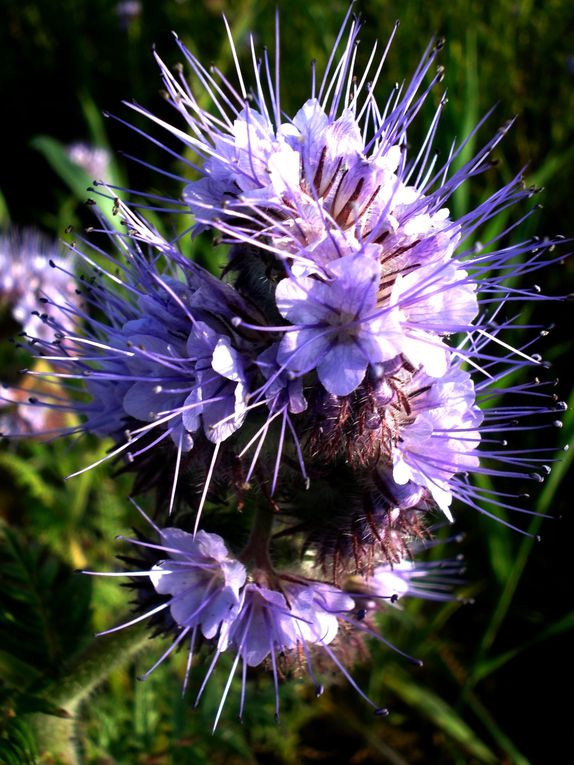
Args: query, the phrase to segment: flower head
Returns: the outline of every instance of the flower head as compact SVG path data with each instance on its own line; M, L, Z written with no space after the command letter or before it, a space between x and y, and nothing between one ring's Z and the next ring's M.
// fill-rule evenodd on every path
M146 516L159 538L158 544L140 538L126 540L141 549L146 561L159 559L147 569L114 573L84 572L89 574L130 577L142 594L139 616L102 633L107 634L126 628L146 618L155 621L163 614L162 629L175 634L173 642L143 676L147 676L174 650L186 640L188 644L188 658L184 689L186 689L193 658L201 637L214 651L213 658L197 694L197 704L222 653L229 652L235 655L214 723L217 726L239 663L243 665L240 718L244 708L247 668L269 663L273 673L277 716L279 712L279 657L283 666L304 664L320 696L324 688L317 681L312 658L319 649L339 668L358 692L379 714L386 713L374 704L357 685L341 661L337 640L340 626L344 623L354 623L355 601L351 595L330 584L256 568L251 570L231 555L221 536L201 530L193 535L177 527L159 528Z
M105 179L109 173L109 169L111 157L108 151L104 148L77 141L67 146L67 155L72 162L86 172L91 179Z
M238 561L231 558L221 537L201 530L194 536L178 528L165 528L160 531L161 545L169 555L168 559L161 561L153 566L150 573L150 580L157 593L171 595L169 609L174 622L183 629L199 627L205 638L213 638L224 624L232 623L239 610L240 601L239 592L245 583L246 573L244 566Z
M13 319L27 335L33 338L49 339L54 337L54 326L52 320L69 328L73 326L73 310L77 302L75 278L71 272L71 260L64 257L61 247L35 229L13 230L0 235L0 301L9 311Z
M516 383L517 372L545 368L540 356L529 353L530 339L514 347L507 338L521 323L504 315L514 299L542 299L537 290L513 286L519 278L558 258L550 253L559 240L506 242L513 225L481 245L475 240L500 212L533 195L519 175L459 218L447 206L457 188L491 166L490 155L511 125L505 125L472 159L462 162L468 138L441 161L432 144L447 99L441 98L423 143L413 152L407 139L411 124L443 72L430 73L442 44L431 42L411 80L380 104L375 90L389 46L378 61L374 50L363 73L355 71L360 24L350 9L322 79L315 78L307 101L290 117L280 104L279 63L274 81L266 53L260 66L253 44L253 84L249 90L233 47L237 82L205 67L178 41L196 82L172 73L157 56L170 102L185 122L187 133L135 105L131 107L168 130L183 144L196 179L182 179L181 200L147 194L155 213L168 201L193 218L188 229L194 236L207 229L232 248L221 279L182 256L178 241L170 242L124 203L114 203L127 230L120 232L101 224L116 252L84 282L83 305L64 312L84 328L72 329L54 316L55 339L38 338L37 347L53 372L88 395L66 405L44 394L43 403L84 416L80 429L115 439L110 456L136 460L140 488L150 486L148 467L162 454L152 473L168 473L172 488L167 501L158 478L159 508L178 510L179 489L195 511L194 531L153 526L160 541L128 540L158 557L130 575L155 605L119 628L160 614L175 640L148 672L184 641L188 642L188 673L198 644L209 646L213 657L198 693L199 700L223 652L232 653L231 668L215 719L217 724L240 663L242 714L248 667L271 666L279 712L279 665L305 665L317 688L314 661L318 651L330 660L369 704L377 706L355 683L342 657L349 635L385 639L365 617L362 603L416 594L438 600L447 598L459 565L414 564L413 555L428 526L426 514L440 510L452 521L455 498L489 515L486 503L523 513L518 494L500 495L471 482L471 473L540 481L550 469L545 453L507 445L506 436L531 428L530 417L563 409L540 381ZM92 268L91 248L102 250L86 240L71 249ZM535 394L535 404L499 402L500 394ZM204 510L211 526L226 537L200 529ZM274 545L281 546L281 565L274 563ZM213 110L203 108L205 94L213 100ZM226 522L231 511L248 509Z
M286 333L279 347L277 359L280 366L298 377L315 368L322 384L328 392L340 396L348 395L363 381L368 365L375 366L399 355L401 334L391 312L377 311L377 298L380 276L380 264L371 257L359 253L349 255L332 262L327 270L327 281L320 281L310 277L286 278L279 282L276 293L277 306L281 314L292 323L293 329Z

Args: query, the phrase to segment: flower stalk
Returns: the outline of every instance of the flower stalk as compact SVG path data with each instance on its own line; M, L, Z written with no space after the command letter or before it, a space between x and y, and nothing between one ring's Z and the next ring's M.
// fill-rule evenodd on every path
M149 640L149 634L142 626L130 630L126 630L101 638L95 638L89 645L73 662L69 667L66 675L48 686L42 694L49 702L61 710L62 717L40 713L29 714L28 719L35 735L38 751L41 758L48 756L63 765L81 765L81 758L77 748L78 737L77 730L79 709L93 691L108 678L112 671L128 664L145 647Z

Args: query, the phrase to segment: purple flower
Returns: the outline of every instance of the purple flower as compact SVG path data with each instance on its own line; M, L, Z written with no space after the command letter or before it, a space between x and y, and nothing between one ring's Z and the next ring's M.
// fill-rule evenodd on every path
M268 382L263 388L266 401L272 414L285 408L292 414L302 414L307 408L307 403L303 391L303 382L301 377L294 377L280 365L277 359L278 347L270 346L256 360L257 365Z
M231 646L240 653L243 660L250 666L258 666L269 655L291 650L303 643L325 646L334 641L338 631L338 615L352 611L355 605L351 597L330 585L309 583L300 585L288 584L283 587L283 593L254 584L248 584L244 590L240 614L223 635L220 647L224 649Z
M200 633L214 651L211 662L200 686L196 699L198 703L222 653L231 652L234 658L215 718L214 730L218 723L239 663L242 667L240 717L244 709L247 668L270 662L275 688L276 716L279 711L279 680L278 661L297 663L303 660L319 695L323 690L317 680L313 666L313 654L318 649L324 651L362 697L380 714L386 714L386 710L379 709L355 682L342 662L336 645L340 624L345 621L354 625L355 600L351 595L330 584L282 575L257 568L248 572L244 564L231 556L222 538L218 535L200 530L193 535L174 527L160 529L140 510L160 538L158 543L149 542L143 538L125 540L141 549L144 556L160 558L151 567L136 571L106 573L87 571L83 573L95 575L130 577L144 595L149 580L154 598L149 593L143 598L139 616L106 631L102 635L118 631L146 619L157 623L163 613L162 630L175 633L175 637L167 649L144 674L144 679L183 642L188 642L188 659L184 690L187 686L192 661Z
M330 644L336 639L341 619L345 620L356 607L353 598L332 585L301 581L301 583L282 583L282 592L254 583L248 583L243 590L241 607L236 619L225 624L221 633L216 653L198 695L198 700L222 651L230 650L236 653L215 719L214 729L217 725L239 662L243 663L242 686L239 714L242 718L245 696L247 667L258 666L266 660L270 660L275 686L275 713L278 718L279 710L278 657L293 658L302 653L310 676L315 684L319 696L322 692L322 686L317 682L312 663L312 652L318 647L324 651L360 695L380 714L386 714L386 710L379 709L354 681Z
M443 560L420 561L413 558L403 558L396 562L383 564L375 567L371 574L363 578L362 583L367 592L367 599L371 594L375 599L375 603L395 602L407 597L413 597L437 601L449 601L457 599L453 593L455 587L464 583L462 576L464 572L464 562L461 555L455 558ZM433 546L433 542L424 542L414 546L414 553Z
M16 324L19 336L25 339L16 344L22 348L33 353L34 349L25 343L38 341L45 342L54 340L59 328L73 329L77 323L76 313L78 302L75 277L72 271L72 258L66 258L60 246L34 229L12 229L0 236L0 305ZM42 407L34 395L34 384L30 378L10 387L0 398L0 431L7 436L16 436L26 434L37 436L56 428L62 428L63 419L60 413ZM45 385L42 393L51 395L64 407L67 400L66 392L61 386ZM10 370L5 368L2 375L9 376ZM34 364L34 372L38 371L40 364Z
M231 557L221 537L200 530L194 536L178 528L165 528L160 531L161 544L170 557L153 566L149 575L151 582L157 593L171 596L169 607L172 618L179 627L186 630L199 627L205 638L215 638L223 625L234 621L240 607L240 591L245 583L246 575L245 566Z
M456 474L471 471L479 467L480 461L477 451L481 438L479 430L483 412L476 406L474 387L469 374L454 366L443 378L435 380L420 372L412 377L409 394L410 410L400 431L400 436L393 450L393 478L396 484L403 485L411 482L426 488L448 519L452 521L450 507L452 500L452 489L451 480Z
M54 371L42 374L79 382L92 400L69 401L64 405L43 390L38 402L49 410L65 406L86 417L81 429L103 436L111 436L118 442L128 439L119 452L143 439L144 452L169 435L180 453L192 450L194 432L203 431L208 439L217 443L229 437L243 423L248 387L247 367L261 350L261 345L251 349L242 342L229 321L239 315L254 321L260 320L235 291L180 255L156 233L153 237L154 247L172 256L169 264L144 254L137 240L119 239L108 230L111 242L128 258L108 256L109 270L101 269L85 286L82 305L71 306L65 315L66 323L55 318L50 322L57 339L50 342L40 336L35 346L47 361L51 361ZM77 249L77 257L90 265L91 257ZM177 265L183 271L184 277L174 275ZM137 236L148 232L142 223ZM134 225L140 221L127 211ZM152 432L160 433L150 442L148 437ZM251 356L242 356L245 348Z
M246 411L247 387L247 380L241 355L231 346L230 338L218 333L202 322L196 322L187 342L187 354L195 360L195 383L183 406L182 422L188 432L193 432L199 429L201 423L208 439L216 443L223 441L235 432L243 423Z
M111 160L110 153L104 148L92 145L82 142L75 142L67 146L67 154L70 160L84 171L92 179L98 180L106 178L109 174L110 160Z
M458 219L448 209L449 200L464 183L490 167L490 157L510 123L467 162L460 162L475 131L441 161L432 145L446 99L441 98L423 142L412 152L410 126L443 72L426 79L442 45L431 43L411 80L378 104L376 86L388 48L378 62L374 51L363 74L355 69L360 24L349 9L327 69L292 118L280 106L278 60L275 79L266 53L260 65L253 45L253 86L249 89L232 50L238 82L204 66L178 41L196 82L174 75L157 56L170 102L184 120L186 132L133 105L183 143L196 180L182 180L181 199L146 193L152 211L178 204L193 234L207 228L232 249L220 280L183 256L179 248L119 201L124 232L102 227L115 251L110 257L89 240L72 249L89 268L107 258L107 265L85 278L81 306L66 304L64 318L44 320L58 333L53 340L38 334L37 351L53 368L46 375L88 395L65 402L44 393L44 406L83 415L79 430L112 436L116 443L109 456L141 457L136 488L149 487L147 469L157 456L167 455L173 510L178 492L195 509L195 533L152 525L160 540L132 539L145 559L140 570L126 574L138 585L140 615L110 631L147 619L176 636L148 674L185 640L188 645L188 675L198 642L213 654L197 695L199 700L223 653L232 653L231 666L215 718L216 725L241 664L240 716L244 706L248 669L264 664L272 670L278 715L280 667L305 666L316 687L315 655L326 656L370 705L377 707L350 676L344 651L359 635L389 643L366 619L362 603L410 595L449 600L458 562L415 564L412 555L427 527L425 514L440 509L451 522L454 498L488 514L484 500L506 510L525 512L511 492L500 495L469 480L472 473L539 481L550 469L544 451L510 447L505 439L530 428L530 417L563 409L539 380L522 384L515 373L544 367L542 359L529 351L530 340L514 348L505 338L521 321L501 318L512 301L539 298L536 289L516 287L519 278L560 257L550 254L558 240L506 242L514 223L480 246L477 241L499 213L532 195L519 175ZM204 506L211 528L225 529L226 538L198 529ZM526 393L536 396L533 404L515 400ZM497 400L503 392L512 395L512 404ZM237 558L229 553L247 539ZM165 473L163 461L152 472Z
M341 396L351 393L363 380L368 366L379 364L400 354L401 333L392 312L378 312L377 297L379 288L380 266L373 258L359 253L343 257L331 263L327 271L328 282L306 277L283 279L277 287L276 298L279 310L296 328L286 332L278 351L278 362L297 377L316 368L320 381L329 392Z
M75 324L74 309L78 302L75 277L71 272L71 259L64 257L61 247L34 229L24 229L20 231L14 229L0 235L0 303L8 308L14 321L18 323L24 332L31 337L48 340L54 338L54 321L70 330Z

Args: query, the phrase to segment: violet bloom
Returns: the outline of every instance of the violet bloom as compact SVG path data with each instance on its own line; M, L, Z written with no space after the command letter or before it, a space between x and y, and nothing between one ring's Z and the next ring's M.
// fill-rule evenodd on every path
M22 338L19 345L32 353L36 350L25 343L53 341L61 328L72 331L78 322L76 312L79 300L76 289L76 280L72 270L72 259L65 256L61 246L50 240L38 231L31 229L11 229L0 236L0 307L15 325L11 330ZM37 435L62 426L63 419L60 414L40 406L34 392L35 385L29 379L7 388L0 397L0 431L4 436ZM63 404L66 400L66 393L61 386L45 385L43 393L52 394Z
M70 160L79 167L92 179L97 180L104 179L109 175L109 171L111 158L109 152L104 148L78 141L68 145L66 151Z
M179 47L193 73L191 84L172 73L157 56L169 100L189 129L186 133L135 104L132 108L162 126L198 156L194 166L200 180L183 183L183 208L195 216L194 232L206 228L218 230L225 241L235 244L234 267L241 271L241 249L275 260L275 307L288 325L272 327L281 335L276 360L293 381L315 370L323 387L334 396L364 395L370 384L396 385L383 368L398 359L405 367L440 380L461 357L449 340L453 334L486 330L491 302L517 300L518 294L508 288L508 276L515 278L543 265L542 255L556 242L527 241L510 248L502 241L505 231L484 250L471 244L480 230L501 211L531 195L519 175L457 221L448 209L448 201L461 185L490 167L490 156L510 126L510 122L469 161L457 168L467 142L455 146L441 165L432 146L446 99L442 98L420 147L410 154L408 131L434 85L442 80L442 69L427 79L442 45L430 45L409 83L379 104L375 88L395 32L379 59L374 49L364 72L357 72L355 54L361 24L349 11L322 79L313 74L311 95L290 119L280 105L278 59L275 79L261 77L263 69L274 69L264 53L262 67L254 66L252 90L236 64L237 83L205 67L178 41ZM204 111L197 89L212 99L215 113ZM409 382L404 374L397 396L408 398ZM540 297L533 291L522 290L520 296ZM252 41L252 59L259 61Z
M219 706L214 725L217 725L239 662L242 662L242 688L239 714L242 718L245 698L247 667L256 667L266 660L270 660L275 688L275 715L279 715L279 686L278 657L282 656L284 661L302 655L307 665L307 670L316 687L318 696L322 691L322 686L318 683L312 664L312 653L318 648L323 650L361 696L380 714L387 714L386 710L380 709L357 685L331 646L337 636L341 619L345 619L355 608L354 600L347 594L332 585L303 581L299 584L287 582L282 584L282 592L254 583L247 584L243 590L241 608L236 619L225 624L221 632L218 648L198 695L198 700L222 651L229 650L235 652L235 658Z
M126 540L142 550L144 554L156 554L159 560L148 569L128 572L83 572L90 575L129 577L135 582L149 581L156 603L159 595L160 603L149 608L142 606L143 612L134 618L99 634L104 635L119 631L141 621L149 619L156 623L163 614L162 630L175 632L176 636L168 648L146 673L145 678L174 650L184 641L188 642L188 663L184 687L186 687L194 651L200 634L207 640L215 639L224 629L236 619L241 605L241 591L246 581L246 570L242 563L231 556L221 536L201 530L194 535L177 528L159 528L138 508L140 512L154 529L159 539L158 544L139 539ZM146 593L146 600L150 600L150 593ZM169 618L165 619L165 612L169 612Z
M440 509L451 521L454 498L488 514L485 504L523 513L515 495L472 485L470 473L540 481L550 468L543 450L509 446L505 439L532 427L530 417L563 409L539 380L521 384L516 373L544 367L525 341L514 348L505 338L519 327L519 320L501 318L513 300L542 299L536 289L517 287L520 278L563 256L550 254L559 240L508 242L519 224L494 225L495 216L532 195L519 174L460 218L451 213L448 202L462 185L491 166L491 154L511 125L507 124L467 162L461 161L477 130L441 158L433 143L446 99L441 97L421 144L413 150L411 125L443 73L431 74L442 44L431 42L411 79L379 101L376 88L391 41L380 56L374 48L363 72L357 71L359 24L350 7L322 77L313 69L310 95L291 118L280 103L279 61L259 60L252 41L253 77L249 88L230 36L236 79L206 68L178 41L195 81L189 83L158 60L169 101L183 120L187 133L135 105L131 107L165 129L184 145L182 161L194 170L196 181L181 176L178 200L154 193L143 196L154 212L179 211L193 234L206 229L233 248L221 280L182 256L180 250L119 201L125 233L108 232L116 254L84 284L84 305L70 312L85 327L71 331L53 321L60 335L52 342L39 337L37 346L56 376L86 392L89 398L65 405L45 395L46 406L85 415L84 430L113 436L117 446L109 455L147 456L148 463L165 452L174 463L170 510L174 505L184 453L188 493L201 494L193 534L155 527L160 543L129 539L156 559L131 574L155 605L121 627L160 614L177 637L148 673L186 640L189 671L198 639L214 652L197 696L199 700L223 652L232 653L231 667L215 717L216 726L238 669L241 665L240 715L244 707L248 669L265 664L273 673L276 714L279 708L279 666L305 666L316 687L314 654L326 656L371 706L376 706L354 681L341 657L347 639L358 634L389 644L364 617L361 601L419 593L438 599L447 594L433 569L409 563L414 541L427 529L425 514ZM203 507L234 544L249 539L236 559L220 537L197 529ZM338 583L369 572L358 593L341 591ZM76 251L89 267L102 260L100 247L84 242L98 257ZM262 446L271 431L277 432L275 460ZM299 465L304 481L278 481ZM284 574L273 567L275 544L280 545ZM498 232L481 247L477 240L491 230ZM251 512L224 517L245 505ZM511 404L498 401L503 392L514 398ZM523 394L532 394L533 404L521 402ZM212 477L217 488L206 500Z
M75 277L72 272L72 260L64 256L61 247L37 231L30 229L19 230L15 229L0 235L0 305L7 308L13 319L28 336L45 340L53 339L55 330L52 322L56 321L59 327L72 328L76 321L74 310L78 302Z
M294 649L301 643L327 645L335 639L338 631L337 615L354 610L354 602L350 596L328 585L310 583L301 585L287 584L283 587L283 593L253 584L246 586L240 615L222 636L222 647L232 646L241 653L242 659L250 666L256 666L271 654L273 663L277 652Z
M188 432L193 432L199 429L201 424L208 439L216 444L223 441L241 427L245 417L248 388L246 375L241 355L232 346L229 337L220 334L202 322L197 322L191 332L187 342L187 355L195 360L195 381L191 391L183 404L182 422Z
M393 603L407 597L413 597L436 601L449 601L457 599L453 592L455 586L463 584L464 563L461 556L450 560L426 561L419 561L409 558L404 558L393 564L387 563L375 567L371 575L365 577L362 584L367 589L367 596L372 595L375 599L375 604L389 602Z
M278 362L298 377L316 367L321 384L331 393L342 396L351 393L363 380L368 366L379 364L397 356L401 349L401 333L392 312L378 312L377 307L380 273L380 264L374 259L361 253L346 256L331 263L327 271L327 281L321 281L308 277L284 279L278 285L276 295L277 305L281 314L293 324L294 328L286 332L278 351Z
M498 213L531 195L519 175L457 221L448 209L448 201L460 186L489 167L491 154L511 125L507 125L470 160L458 167L467 142L455 146L441 164L432 146L446 100L441 98L418 152L409 149L410 126L442 74L429 75L442 45L431 43L410 81L380 104L375 90L391 41L379 58L374 49L364 72L357 72L355 53L361 24L349 10L323 77L313 76L310 96L291 119L280 106L278 60L275 79L261 77L270 61L254 66L252 89L236 63L237 83L205 67L178 41L196 80L190 84L158 60L170 102L187 125L187 133L137 106L132 107L169 131L198 157L193 164L200 179L182 182L183 212L193 209L197 228L208 227L235 245L225 284L190 262L125 206L120 206L131 236L186 275L178 290L151 258L132 257L129 236L123 241L131 265L121 266L129 298L97 286L91 297L95 308L110 309L113 327L98 326L77 341L78 356L59 360L70 376L93 378L99 395L112 383L124 392L127 381L133 383L122 398L109 390L113 408L121 401L121 411L109 412L114 431L124 421L130 440L154 434L154 446L169 434L180 456L193 448L195 434L202 432L216 447L255 424L254 458L246 473L250 478L264 437L278 418L280 445L270 484L275 497L285 432L289 429L303 466L302 442L306 440L313 455L348 459L355 469L392 472L395 485L423 487L425 508L432 499L449 516L452 496L472 496L464 485L467 473L484 468L477 450L481 425L471 393L463 413L446 401L451 371L464 362L484 378L495 354L513 369L541 363L509 345L503 337L514 321L492 333L498 303L538 296L534 290L509 288L508 282L541 267L556 241L527 241L508 247L499 236L482 249L472 242ZM126 348L123 329L152 311L155 324L139 344ZM450 338L459 332L469 338L466 348L456 347ZM256 280L266 282L256 294L250 269L257 259ZM167 198L150 194L149 201L161 209ZM213 100L214 112L202 108L204 94ZM427 392L417 401L413 400L423 378Z
M198 704L222 653L231 652L234 657L214 721L214 730L218 723L229 693L232 680L241 662L240 718L244 710L247 669L269 662L275 686L275 712L279 713L279 656L283 665L304 665L320 696L322 691L313 666L313 658L318 650L324 652L360 695L380 714L386 714L357 685L342 661L337 643L339 628L343 622L354 624L355 600L351 595L328 583L298 579L259 569L248 572L244 564L232 556L220 535L199 530L194 535L175 527L159 528L138 508L158 536L158 543L152 543L142 537L126 540L138 548L145 560L158 559L149 568L144 565L141 570L112 573L85 571L91 575L129 577L140 592L140 613L134 618L102 633L109 634L148 619L163 631L176 635L169 646L141 678L147 677L179 646L187 644L188 658L184 686L186 690L193 658L201 635L206 643L214 648L214 654L195 699Z
M245 566L231 557L221 537L201 530L194 536L178 528L165 528L160 531L161 544L170 557L153 566L149 575L151 582L157 593L170 596L169 609L174 622L183 629L199 628L206 639L214 638L224 624L233 622L238 612L240 603L240 591L246 580Z
M301 378L290 375L279 363L277 359L278 347L270 346L256 360L257 365L268 382L263 387L265 400L272 414L284 409L293 414L302 414L307 408L307 403L303 391L303 382Z
M481 410L475 405L474 387L469 375L454 366L444 378L434 382L423 374L413 376L410 400L410 413L401 430L401 436L393 451L393 480L400 485L410 482L426 487L447 518L452 521L450 507L452 500L451 480L454 475L478 468L480 463L477 451L481 439L479 428L482 418Z
M100 267L92 279L83 281L82 305L71 306L66 314L67 323L54 318L52 326L57 338L50 342L40 337L35 344L43 358L52 363L53 371L39 374L71 381L88 392L89 399L71 400L64 404L44 391L38 391L38 403L48 409L67 408L85 417L82 429L103 436L111 436L118 442L127 439L114 453L128 451L134 457L156 445L169 435L180 455L193 447L193 433L202 429L209 440L217 443L229 437L243 422L248 381L245 367L251 363L235 345L238 335L228 322L239 314L258 321L238 293L183 257L156 233L152 240L160 256L145 253L137 238L120 240L112 231L106 231L119 254L108 256L108 268ZM77 258L91 267L90 244L85 240L87 253L76 248ZM134 226L139 223L135 215L124 209ZM142 223L136 234L143 237L147 231ZM251 354L255 357L261 350L256 346ZM165 263L166 253L171 253L171 260Z

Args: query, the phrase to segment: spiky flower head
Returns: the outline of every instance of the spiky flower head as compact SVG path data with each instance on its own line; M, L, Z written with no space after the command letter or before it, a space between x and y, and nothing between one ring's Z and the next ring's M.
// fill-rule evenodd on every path
M412 152L406 134L443 71L430 74L442 44L431 42L410 82L377 101L376 87L391 41L379 58L374 48L363 73L355 71L360 22L348 13L321 81L313 68L311 96L292 117L281 108L278 52L274 79L266 53L259 62L252 41L253 83L249 89L230 36L237 82L208 70L178 41L196 81L189 83L158 60L170 102L183 118L187 132L136 106L132 108L163 126L195 154L195 180L182 179L181 200L146 194L152 207L179 205L194 236L207 229L232 247L221 279L190 261L144 219L119 200L115 201L127 232L119 234L100 219L116 252L109 256L87 239L71 247L92 271L83 283L82 329L72 331L61 323L56 341L41 340L37 346L56 374L85 393L68 405L84 419L79 428L115 441L110 456L133 462L138 492L156 485L158 512L176 513L191 504L193 522L154 527L160 542L129 540L161 556L130 576L142 578L157 605L123 626L161 612L176 638L164 656L189 637L189 667L199 640L215 652L198 698L223 652L233 652L232 667L216 718L217 723L238 664L242 663L242 712L248 667L270 664L278 697L278 656L303 658L312 678L314 650L320 649L375 708L349 674L342 650L349 635L382 637L365 618L365 598L384 600L411 593L440 599L442 583L412 561L413 549L429 536L427 515L440 511L452 522L455 498L486 513L485 500L506 510L523 511L516 493L498 497L470 482L472 472L538 481L549 468L545 453L508 446L507 435L531 428L531 417L564 409L540 379L517 384L516 371L545 369L541 356L529 353L530 339L515 347L506 340L520 322L505 315L514 300L543 296L508 284L557 258L551 253L558 240L507 242L508 228L481 247L475 237L498 213L533 195L519 175L457 220L446 206L456 189L491 166L491 154L511 125L507 124L469 161L459 166L469 137L441 161L432 146L445 101L442 97L422 144ZM61 408L62 402L43 396L45 406ZM201 106L205 93L213 100L212 112ZM521 397L530 392L536 404L522 405ZM497 401L504 391L519 403ZM116 188L99 191L115 198Z

